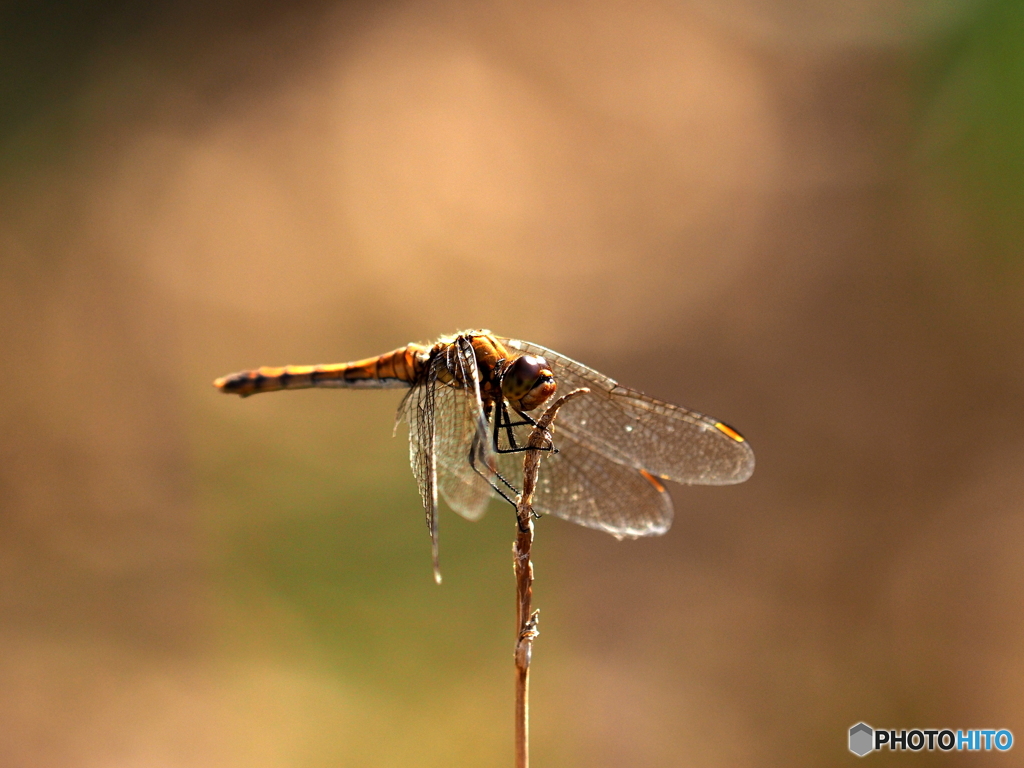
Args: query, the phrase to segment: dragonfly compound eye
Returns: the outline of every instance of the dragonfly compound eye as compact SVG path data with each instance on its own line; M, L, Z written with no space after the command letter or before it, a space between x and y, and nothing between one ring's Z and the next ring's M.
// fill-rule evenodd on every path
M551 370L543 357L527 355L523 355L510 364L503 375L501 384L503 396L515 407L524 411L533 410L543 403L555 392L557 385Z

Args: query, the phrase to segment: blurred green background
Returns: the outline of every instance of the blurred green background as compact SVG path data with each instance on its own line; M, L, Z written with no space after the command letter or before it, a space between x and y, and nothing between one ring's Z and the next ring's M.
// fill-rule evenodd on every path
M0 419L0 760L2 766L499 766L512 764L513 516L497 506L477 525L442 513L443 587L436 588L403 429L390 438L399 392L305 391L242 401L215 393L212 378L251 366L352 360L473 326L548 345L650 394L713 414L745 432L759 462L751 482L732 488L672 488L678 519L665 538L627 543L550 518L538 523L536 604L543 611L533 670L533 757L535 766L821 765L845 762L848 726L1024 729L1024 516L1024 261L1024 6L1020 2L757 0L616 3L390 2L89 2L0 4L0 336L6 372ZM1024 765L1016 748L999 761Z

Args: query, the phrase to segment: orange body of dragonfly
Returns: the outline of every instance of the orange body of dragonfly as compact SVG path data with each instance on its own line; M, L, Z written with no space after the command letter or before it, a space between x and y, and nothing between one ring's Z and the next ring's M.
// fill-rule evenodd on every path
M622 538L663 534L672 525L672 501L660 479L689 484L725 485L745 481L754 470L754 453L740 433L716 419L646 396L550 349L480 330L443 338L431 346L411 344L379 356L349 363L311 366L263 367L226 376L214 381L219 390L244 397L263 392L314 387L371 388L407 388L397 416L409 424L410 460L424 506L432 544L435 577L439 582L437 504L439 492L453 510L472 521L481 517L491 497L500 496L514 504L518 492L513 480L522 474L522 453L536 421L529 415L551 400L557 388L566 393L584 386L591 391L562 407L552 432L549 455L542 466L533 508Z

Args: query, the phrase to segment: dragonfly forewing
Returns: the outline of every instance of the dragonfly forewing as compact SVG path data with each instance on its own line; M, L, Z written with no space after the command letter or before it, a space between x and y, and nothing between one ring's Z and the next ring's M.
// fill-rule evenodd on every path
M588 387L592 394L567 404L558 415L558 430L564 435L617 463L641 469L660 478L688 484L722 485L743 482L753 473L755 455L743 438L726 425L700 413L666 403L620 385L614 380L584 365L542 346L518 340L501 338L501 342L512 350L545 357L556 378L560 391L565 392L581 387Z
M440 386L437 390L437 431L436 448L438 472L438 486L442 496L452 509L469 520L477 520L483 515L492 493L491 486L483 479L493 472L494 461L478 381L472 378L470 386ZM469 376L475 369L475 362L470 358L462 367Z
M480 446L479 460L487 464L486 422L480 392L479 374L472 346L467 339L460 337L432 357L423 374L423 380L411 389L400 407L401 417L409 424L410 462L421 496L431 540L435 579L440 582L438 546L438 524L437 505L438 489L456 501L452 508L473 520L482 514L484 506L477 497L455 494L461 489L451 484L452 466L469 465L471 448Z
M427 525L431 540L432 558L435 580L440 581L437 520L437 476L435 443L434 410L436 383L436 374L429 365L423 374L422 384L412 387L403 399L399 411L409 430L409 455L411 468L421 497Z

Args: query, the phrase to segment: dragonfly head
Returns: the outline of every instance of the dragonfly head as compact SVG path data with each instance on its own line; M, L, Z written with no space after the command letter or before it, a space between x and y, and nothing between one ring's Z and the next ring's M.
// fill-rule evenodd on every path
M538 356L522 355L509 364L501 377L501 388L503 396L516 408L523 411L533 410L543 403L556 391L557 384L545 358Z

